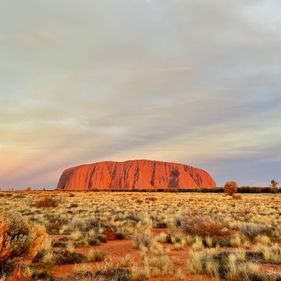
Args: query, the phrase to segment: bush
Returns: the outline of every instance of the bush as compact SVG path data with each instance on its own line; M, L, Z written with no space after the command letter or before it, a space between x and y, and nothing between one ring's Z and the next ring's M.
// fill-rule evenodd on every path
M87 262L87 258L85 255L78 253L74 252L70 252L66 250L65 251L59 252L58 251L55 255L55 263L59 265L68 264L75 264Z
M100 261L104 261L107 255L107 252L100 250L90 250L89 254L88 255L88 260L92 262Z
M275 180L271 180L271 192L276 193L278 193L278 185L279 183Z
M58 200L55 199L50 197L46 197L36 202L35 207L40 208L54 208L58 206Z
M116 239L118 240L122 240L126 239L126 234L119 232L117 232L116 235Z
M264 235L271 236L272 232L272 229L268 226L260 224L252 223L244 223L240 229L240 233L245 236L248 237L252 242L256 236L260 235Z
M99 279L96 280L113 281L128 281L132 280L132 274L130 270L125 268L123 268L119 267L121 268L116 268L108 269L104 271L98 271L93 275Z
M99 239L95 238L89 238L88 240L88 244L91 246L96 246L101 244L101 241Z
M4 274L11 274L17 265L19 261L25 258L33 258L39 251L43 242L47 239L47 235L44 227L43 227L29 223L28 221L24 219L17 213L4 212L0 212L0 277Z
M52 243L52 247L55 248L66 248L67 246L68 245L64 242L60 241L53 241Z
M144 247L148 248L150 247L152 243L152 239L151 235L150 235L147 233L137 233L139 234L135 234L133 238L134 244L137 249L141 249L139 248Z
M208 236L213 238L217 238L230 236L230 233L228 229L220 222L208 216L192 216L192 217L180 219L179 224L180 228L187 234L199 236L203 237L207 237Z
M194 273L207 274L213 276L217 280L222 280L235 281L239 280L256 281L260 281L278 280L276 279L268 279L269 276L264 273L258 271L258 267L253 263L249 261L243 253L239 253L221 252L216 254L206 255L206 253L191 253L189 268Z
M238 184L234 181L230 181L226 183L225 182L224 188L224 192L228 195L232 196L233 194L237 193L238 188Z
M47 217L48 221L46 225L46 227L48 234L54 235L59 234L59 229L60 229L62 225L68 224L68 219L62 217L57 215L48 215Z

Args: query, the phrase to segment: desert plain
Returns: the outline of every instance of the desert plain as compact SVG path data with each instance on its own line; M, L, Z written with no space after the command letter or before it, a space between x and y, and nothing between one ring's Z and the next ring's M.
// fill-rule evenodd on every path
M219 280L281 280L281 194L244 194L237 198L220 193L142 192L82 192L60 191L27 191L18 192L0 192L0 272L1 280L53 280L57 281L72 280L127 281L167 281L177 280L196 281Z

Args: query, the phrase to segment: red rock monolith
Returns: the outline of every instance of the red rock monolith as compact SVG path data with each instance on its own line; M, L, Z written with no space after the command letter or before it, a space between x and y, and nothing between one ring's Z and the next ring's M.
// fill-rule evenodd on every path
M107 161L73 167L64 171L60 178L57 188L65 190L147 190L172 189L211 188L216 187L216 183L209 173L201 169L182 164L167 162L144 160L129 160L131 161L119 162Z

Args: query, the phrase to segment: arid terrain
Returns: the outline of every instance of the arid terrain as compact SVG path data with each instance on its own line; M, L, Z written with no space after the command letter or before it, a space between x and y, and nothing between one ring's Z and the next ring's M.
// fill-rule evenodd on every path
M236 199L222 194L199 193L81 192L51 191L27 191L23 192L0 192L0 280L106 280L110 281L175 280L203 281L212 280L281 280L281 194L244 194Z

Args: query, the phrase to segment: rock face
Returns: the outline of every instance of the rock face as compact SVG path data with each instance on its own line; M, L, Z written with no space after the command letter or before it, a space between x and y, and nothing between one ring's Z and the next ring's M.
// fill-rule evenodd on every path
M216 183L210 175L204 170L181 164L147 160L130 160L132 161L118 162L107 161L83 165L67 169L63 173L56 188L66 190L108 190L112 189L119 190L137 190L174 189L186 189L202 187L203 188L211 188L216 187Z

